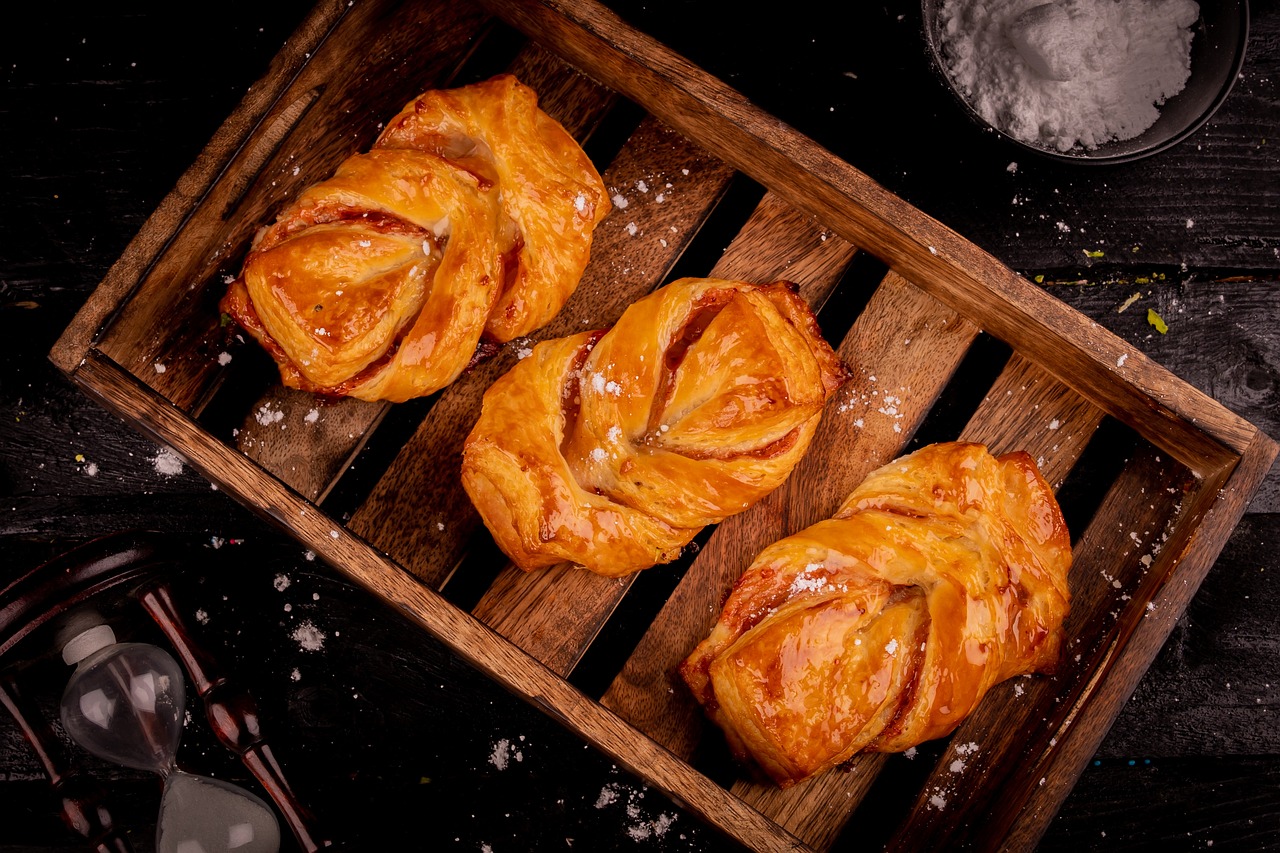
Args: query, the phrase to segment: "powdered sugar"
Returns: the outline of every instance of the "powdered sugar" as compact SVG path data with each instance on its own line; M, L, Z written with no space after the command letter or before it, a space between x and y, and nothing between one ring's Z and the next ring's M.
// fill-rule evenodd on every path
M291 634L291 638L298 643L301 649L305 651L319 651L323 649L326 636L309 619L298 625Z
M524 757L522 751L507 738L499 738L492 746L489 761L492 766L499 770L506 770L511 761L522 762Z
M604 810L609 809L621 803L627 819L624 829L628 837L632 840L638 842L665 836L676 820L676 815L663 813L653 816L646 815L643 806L646 790L633 788L617 782L612 782L603 786L594 805L596 809Z
M183 459L170 449L162 448L157 453L153 460L154 467L157 473L166 476L177 476L183 472L184 466Z
M1194 0L1059 0L1050 4L1037 0L943 0L938 16L947 71L958 90L984 119L1015 138L1063 151L1079 146L1089 150L1109 141L1134 138L1154 123L1165 100L1183 90L1190 73L1191 27L1200 12Z

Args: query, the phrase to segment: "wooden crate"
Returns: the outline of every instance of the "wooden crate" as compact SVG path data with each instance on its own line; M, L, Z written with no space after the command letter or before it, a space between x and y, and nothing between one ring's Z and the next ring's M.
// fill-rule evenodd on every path
M752 849L830 848L841 833L889 849L1034 846L1201 582L1278 453L1271 439L971 244L589 1L323 0L124 252L60 339L50 357L80 387L457 652L695 813ZM582 141L620 202L597 231L591 263L577 293L537 340L610 324L630 302L679 274L796 281L856 375L830 403L808 455L783 486L748 511L709 530L679 563L616 581L568 567L524 575L497 554L457 480L460 449L486 387L516 360L511 347L431 398L398 405L322 400L278 387L273 365L252 345L228 340L216 304L252 236L289 198L372 141L382 123L421 90L477 80L510 69L540 93L540 103ZM961 437L1032 453L1058 491L1073 531L1072 605L1064 660L1056 675L1006 681L950 739L922 746L914 757L869 755L787 791L752 783L735 770L673 669L709 629L732 582L764 544L827 516L868 471L924 441Z

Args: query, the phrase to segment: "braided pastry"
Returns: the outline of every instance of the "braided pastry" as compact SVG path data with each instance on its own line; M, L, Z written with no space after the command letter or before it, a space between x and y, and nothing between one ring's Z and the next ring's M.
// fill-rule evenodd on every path
M346 159L331 178L308 188L255 238L238 278L229 287L220 307L261 343L277 362L284 385L330 395L398 401L425 395L449 384L472 362L483 339L491 348L545 325L575 289L588 260L593 229L612 207L598 172L567 131L538 108L535 93L508 74L457 89L428 91L410 103L388 124L370 150Z
M461 481L495 540L515 564L526 570L569 561L606 576L621 576L674 559L702 527L744 510L783 482L807 448L827 399L847 378L846 369L821 335L812 311L789 283L759 285L716 279L679 279L631 305L611 329L542 342L487 390L479 419L464 446Z
M1068 532L1053 494L1027 453L1017 452L995 458L979 443L944 443L926 447L874 471L847 499L835 515L764 549L736 584L710 634L681 665L680 672L735 754L785 787L845 761L860 751L896 752L950 733L974 709L990 686L1013 676L1052 669L1057 661L1069 598L1067 577L1071 556Z

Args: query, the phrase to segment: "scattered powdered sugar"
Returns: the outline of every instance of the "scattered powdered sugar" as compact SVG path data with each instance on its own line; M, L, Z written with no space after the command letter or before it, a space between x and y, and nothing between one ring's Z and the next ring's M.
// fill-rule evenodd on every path
M204 609L197 609L195 612L195 619L201 624L208 624L209 620L209 614Z
M646 791L635 789L617 782L610 782L603 787L594 805L596 809L604 810L622 802L628 823L623 827L628 837L637 842L665 836L677 819L675 815L663 813L655 816L646 815L642 806Z
M272 409L269 403L259 408L255 414L255 418L259 424L266 426L280 422L284 417L284 413L282 410Z
M813 592L823 589L827 584L828 578L825 572L821 575L815 575L814 573L824 568L822 563L810 563L799 572L793 581L788 591L788 597L804 592Z
M307 416L304 416L304 421L308 423L317 423L320 414L318 409L313 408L308 411Z
M617 783L610 783L602 788L595 804L595 808L602 809L618 800L618 791L620 787Z
M286 575L282 573L278 573L273 580L273 586L278 591L285 591L291 584L291 579Z
M523 752L507 738L501 738L492 745L489 760L490 764L499 770L506 770L512 760L518 763L524 760Z
M326 636L309 619L297 625L290 637L305 651L318 651L323 648Z
M161 448L153 460L153 464L157 473L166 476L177 476L183 472L184 466L182 458L169 448Z
M510 343L515 355L518 360L524 360L533 354L533 348L535 341L527 336L513 339Z
M232 360L232 356L228 353L224 351L219 353L218 358L218 363L222 366L226 366Z

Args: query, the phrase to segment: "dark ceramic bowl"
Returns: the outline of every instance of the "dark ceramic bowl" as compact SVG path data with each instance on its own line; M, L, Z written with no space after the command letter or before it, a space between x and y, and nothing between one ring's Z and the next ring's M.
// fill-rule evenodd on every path
M1090 150L1079 145L1066 151L1018 139L987 122L955 87L946 70L937 13L943 0L921 0L924 37L937 77L973 121L1016 147L1056 161L1085 164L1112 164L1136 160L1170 148L1198 130L1216 111L1230 92L1243 64L1249 26L1248 0L1199 0L1200 17L1193 26L1190 60L1190 76L1183 90L1160 106L1158 119L1145 132L1126 140L1113 140Z

